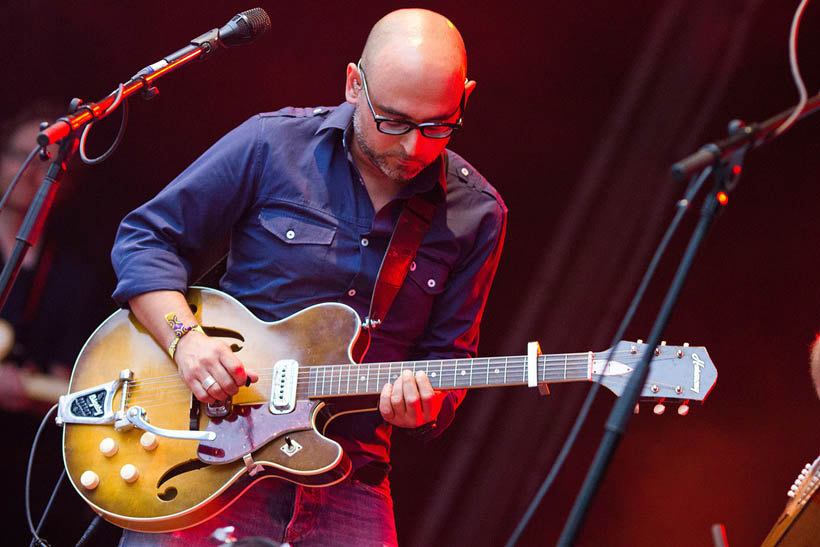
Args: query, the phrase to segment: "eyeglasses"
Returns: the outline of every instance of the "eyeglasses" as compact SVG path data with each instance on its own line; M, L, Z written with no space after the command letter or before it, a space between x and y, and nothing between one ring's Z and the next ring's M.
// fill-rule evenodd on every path
M417 129L418 129L424 137L441 139L449 137L457 129L462 127L464 106L465 106L465 92L463 92L458 108L459 118L455 123L437 122L431 122L415 123L408 120L401 120L377 115L373 107L370 99L367 85L365 75L361 66L361 60L356 67L361 76L363 86L367 102L370 109L379 132L390 135L401 135Z

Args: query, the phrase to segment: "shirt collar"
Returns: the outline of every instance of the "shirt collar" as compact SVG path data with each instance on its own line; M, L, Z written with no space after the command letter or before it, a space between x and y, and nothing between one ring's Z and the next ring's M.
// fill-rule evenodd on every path
M446 176L446 150L442 155L418 174L412 184L408 185L398 196L403 197L432 190L438 182L441 189L441 199L447 191ZM344 102L330 112L324 121L317 130L315 134L332 129L340 130L340 139L344 139L348 128L352 133L352 118L356 107L352 103Z

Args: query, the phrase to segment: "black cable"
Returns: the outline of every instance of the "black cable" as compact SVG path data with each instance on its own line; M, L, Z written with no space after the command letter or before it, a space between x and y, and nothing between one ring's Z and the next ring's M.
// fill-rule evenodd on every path
M36 146L29 154L19 169L0 201L0 211L1 211L20 178L27 167L41 148L40 146Z
M35 530L31 516L30 495L31 473L37 446L41 435L52 414L58 408L55 403L49 410L44 417L37 431L33 441L26 472L25 491L25 506L28 525L33 537L29 547L36 545L45 546L50 545L40 538L38 533L50 509L60 485L65 477L65 469L62 473L56 484L36 530Z
M101 521L101 517L99 515L95 515L88 527L74 547L82 547L89 540L96 530L99 525Z
M123 108L121 112L121 121L119 129L114 141L108 149L101 155L95 158L88 158L85 152L85 147L87 136L94 122L89 123L84 129L80 139L79 152L83 162L90 165L95 165L104 161L110 157L122 141L127 124L128 118L128 101L122 99L123 89L123 84L120 84L118 90L114 103L105 111L106 116L122 104Z
M711 166L703 170L698 178L692 177L683 199L678 202L675 215L657 248L632 301L616 333L603 370L591 387L569 434L557 458L548 474L507 543L505 547L511 547L515 545L544 496L553 483L572 447L585 421L590 408L599 390L606 370L614 355L615 348L623 336L633 317L655 272L657 266L668 244L678 227L691 202L712 170Z

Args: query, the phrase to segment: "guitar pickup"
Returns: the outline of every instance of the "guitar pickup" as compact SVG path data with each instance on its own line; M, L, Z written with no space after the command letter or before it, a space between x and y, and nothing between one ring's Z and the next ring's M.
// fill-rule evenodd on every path
M269 408L272 414L284 414L292 412L295 408L296 402L296 393L299 365L297 361L290 359L277 361L273 367L273 377L270 402Z

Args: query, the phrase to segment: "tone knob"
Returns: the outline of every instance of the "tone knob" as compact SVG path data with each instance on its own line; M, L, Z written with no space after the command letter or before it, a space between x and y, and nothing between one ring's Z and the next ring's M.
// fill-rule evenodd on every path
M151 451L155 449L158 445L158 440L155 434L148 432L144 432L140 439L140 443L143 448L147 451Z
M98 475L94 472L90 470L86 470L81 476L80 481L83 487L88 490L94 490L98 485L100 480Z
M132 483L137 480L139 474L137 469L134 465L130 464L126 464L121 468L120 473L121 478L128 483Z
M102 454L109 458L115 455L118 451L118 446L116 442L111 437L106 437L100 442L99 449Z

